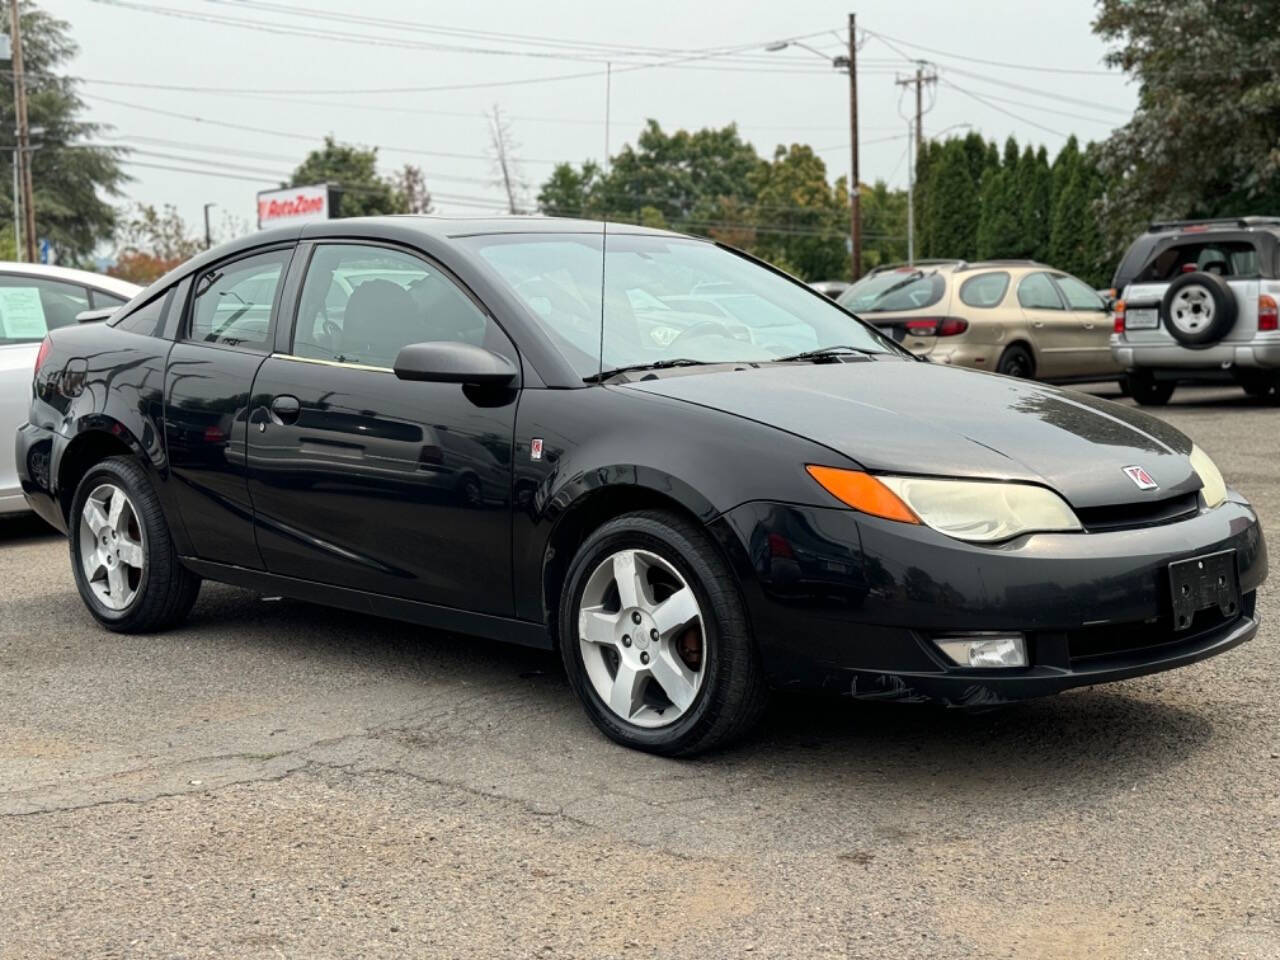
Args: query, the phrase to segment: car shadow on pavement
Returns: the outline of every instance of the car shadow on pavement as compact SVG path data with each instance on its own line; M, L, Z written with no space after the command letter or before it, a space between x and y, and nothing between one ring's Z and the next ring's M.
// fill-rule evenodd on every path
M63 537L60 533L43 520L33 514L18 514L0 517L0 549L10 545Z
M559 655L288 600L270 601L230 588L209 589L183 631L185 642L227 643L229 638L270 659L279 655L330 660L335 676L357 684L391 680L431 684L433 717L450 697L451 687L474 708L487 696L505 707L514 693L529 707L519 729L504 736L527 756L550 744L576 737L575 761L637 767L655 779L694 777L727 785L751 783L765 776L808 786L815 796L835 788L889 796L905 784L992 797L1067 791L1089 798L1123 789L1180 763L1206 746L1216 729L1208 717L1154 695L1149 680L1075 691L980 712L919 705L861 702L839 697L777 693L757 730L734 747L690 761L672 761L635 754L607 743L589 723L566 682ZM439 737L408 738L426 751L442 747ZM411 717L401 729L408 736L415 727Z

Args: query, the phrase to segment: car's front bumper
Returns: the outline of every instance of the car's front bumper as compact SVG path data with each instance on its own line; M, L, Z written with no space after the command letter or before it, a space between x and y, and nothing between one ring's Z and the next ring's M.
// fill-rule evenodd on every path
M896 523L846 510L760 502L744 504L715 520L711 528L738 563L755 632L768 673L776 686L830 689L857 697L937 701L952 705L982 705L1026 698L1178 667L1228 650L1256 634L1255 592L1267 574L1267 555L1261 530L1252 507L1234 495L1227 503L1177 523L1097 533L1035 534L994 546L963 543L919 526ZM1206 610L1187 631L1172 628L1169 568L1171 562L1225 550L1235 550L1242 605L1233 617ZM983 631L1019 632L1026 636L1030 666L981 671L952 665L933 642L939 635Z

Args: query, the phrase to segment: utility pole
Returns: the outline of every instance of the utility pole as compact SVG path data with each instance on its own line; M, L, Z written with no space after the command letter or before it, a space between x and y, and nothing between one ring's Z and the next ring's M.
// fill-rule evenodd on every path
M926 61L917 61L917 68L914 76L900 77L895 78L895 84L904 87L914 85L915 89L914 144L912 145L911 124L908 124L909 181L908 186L908 263L914 263L914 174L918 156L911 156L913 146L917 155L923 146L923 87L937 82L936 72L925 73L925 69L928 65Z
M218 204L210 202L203 205L203 211L205 239L205 250L210 249L212 245L212 237L209 210Z
M850 12L848 20L848 71L850 86L851 179L849 186L851 212L851 254L852 280L856 282L860 278L862 261L861 252L862 246L860 204L858 113L856 54L857 50L856 23L856 14Z
M36 262L36 242L33 191L30 166L31 160L26 92L24 86L19 0L10 0L12 62L18 146L17 155L17 166L23 213L25 261L31 263Z

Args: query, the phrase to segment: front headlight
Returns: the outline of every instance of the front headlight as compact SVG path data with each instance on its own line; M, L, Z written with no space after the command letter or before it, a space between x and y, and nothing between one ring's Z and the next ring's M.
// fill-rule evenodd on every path
M1202 493L1208 507L1213 508L1218 506L1226 500L1227 488L1225 481L1220 471L1210 457L1202 449L1194 445L1188 459L1192 467L1202 481Z
M811 466L807 470L826 489L843 502L861 511L903 522L922 523L948 536L972 542L996 542L1030 532L1079 531L1081 524L1065 501L1055 493L1043 487L1021 483L994 481L970 481L898 476L875 476L857 471Z

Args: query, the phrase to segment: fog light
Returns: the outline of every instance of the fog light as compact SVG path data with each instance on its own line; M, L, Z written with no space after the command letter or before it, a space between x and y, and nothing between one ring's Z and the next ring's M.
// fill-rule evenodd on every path
M969 634L971 635L940 637L935 640L938 647L955 663L960 666L980 668L1000 668L1023 667L1028 663L1024 636L1020 634Z

